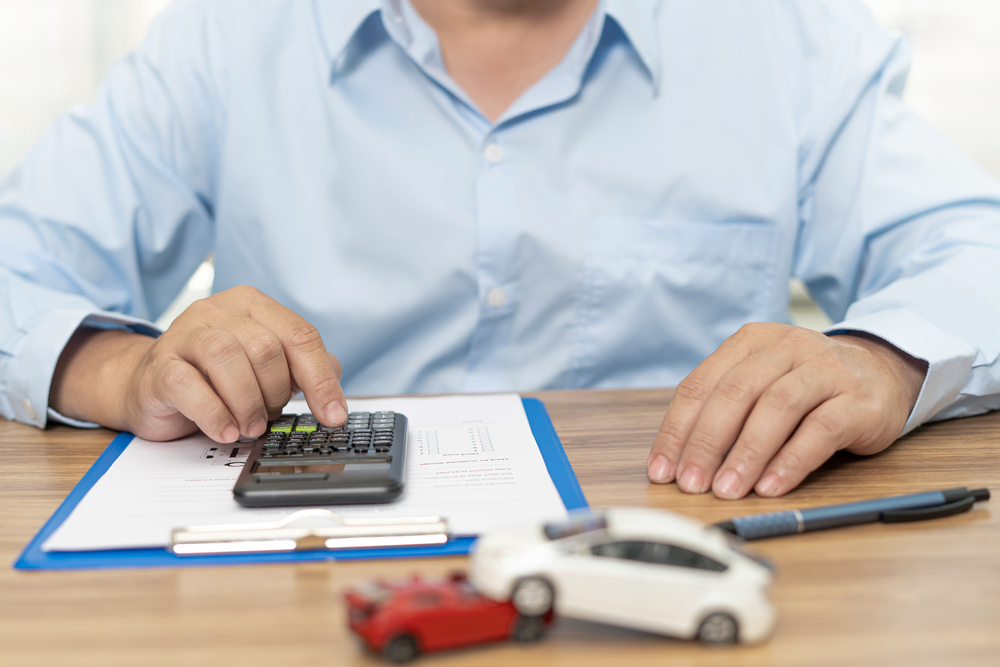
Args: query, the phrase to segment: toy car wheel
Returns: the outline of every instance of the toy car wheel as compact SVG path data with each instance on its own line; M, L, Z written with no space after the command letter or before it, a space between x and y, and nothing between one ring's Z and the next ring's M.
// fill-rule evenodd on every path
M727 645L735 643L738 638L738 623L731 615L723 613L711 613L700 624L697 637L702 643L712 645Z
M541 577L527 577L518 581L513 590L511 600L516 610L523 616L542 616L552 609L554 601L554 592L550 583Z
M416 658L419 652L417 644L414 638L408 635L400 635L391 639L384 647L382 653L385 658L391 662L396 663L403 663L411 661Z
M538 641L542 636L544 632L544 625L542 617L538 616L520 616L516 621L512 633L512 637L514 641L525 643Z

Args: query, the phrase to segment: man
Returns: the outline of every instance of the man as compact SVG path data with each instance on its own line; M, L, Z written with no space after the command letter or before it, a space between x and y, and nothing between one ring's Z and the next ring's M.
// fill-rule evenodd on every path
M1000 407L1000 188L899 101L908 63L905 43L881 31L858 3L811 0L624 1L562 0L196 1L169 9L136 52L112 68L95 102L59 120L0 193L0 350L3 415L43 426L47 419L109 425L152 439L172 439L200 428L220 443L258 434L298 388L323 424L345 419L344 385L352 393L487 391L555 387L679 385L646 462L650 480L729 498L786 493L838 449L872 454L927 419L970 414ZM209 251L215 252L217 294L189 308L158 338L150 324ZM784 324L789 276L799 276L838 323L828 336Z

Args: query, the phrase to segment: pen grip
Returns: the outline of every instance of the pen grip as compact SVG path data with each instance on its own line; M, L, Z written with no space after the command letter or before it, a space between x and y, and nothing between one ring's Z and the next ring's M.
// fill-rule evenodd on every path
M737 535L744 539L749 540L798 533L802 530L801 515L797 510L790 510L735 518L731 520Z

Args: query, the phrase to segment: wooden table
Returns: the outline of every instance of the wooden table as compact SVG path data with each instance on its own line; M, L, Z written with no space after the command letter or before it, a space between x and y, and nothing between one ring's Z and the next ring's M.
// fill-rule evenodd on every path
M693 665L1000 665L1000 513L996 499L965 514L924 523L862 526L763 541L753 545L779 567L772 594L780 615L772 640L760 646L707 649L697 644L563 618L539 645L502 644L421 657L419 665ZM58 572L17 572L5 566L0 575L0 665L101 665L333 665L378 664L347 631L340 595L345 588L370 577L444 573L465 564L462 558L396 561ZM672 510L708 522L746 513L825 504L959 486L986 487L1000 493L1000 413L926 426L876 457L837 456L785 499L726 501L682 494L673 486L650 486L643 473L646 454L671 393L665 390L540 392L591 506L644 505ZM111 440L113 433L57 427L42 431L0 420L0 499L4 514L0 531L0 560L10 563Z

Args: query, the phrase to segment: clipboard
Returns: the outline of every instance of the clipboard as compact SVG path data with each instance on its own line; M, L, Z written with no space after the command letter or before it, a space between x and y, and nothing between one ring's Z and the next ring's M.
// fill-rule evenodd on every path
M333 551L321 550L179 556L164 548L123 549L67 552L43 552L40 547L69 516L75 507L122 453L134 436L129 433L119 433L25 548L13 566L19 570L59 570L109 568L168 567L313 561L405 558L466 555L476 538L470 537L454 538L443 544L391 547L346 548ZM548 472L567 510L586 509L588 505L543 403L536 398L522 398L522 403L532 432Z

